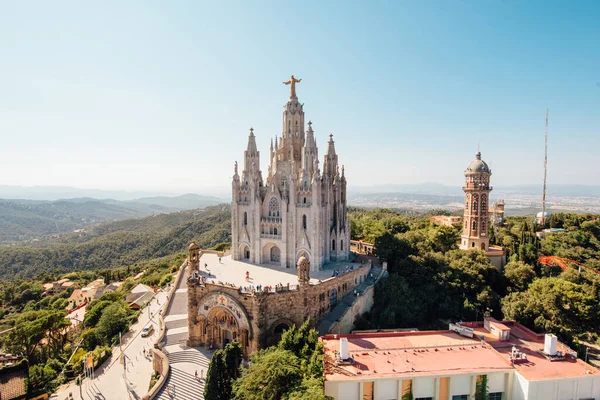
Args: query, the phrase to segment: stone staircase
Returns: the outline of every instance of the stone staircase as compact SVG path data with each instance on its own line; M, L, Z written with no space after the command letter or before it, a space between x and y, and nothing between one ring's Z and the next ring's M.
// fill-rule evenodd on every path
M209 363L207 357L197 351L193 351L193 349L186 351L179 351L167 354L168 359L170 365L181 363L189 363L196 364L202 367L207 368Z
M162 346L167 346L179 344L183 341L187 340L188 336L188 332L184 332L171 334L169 334L167 330L167 334L164 341L164 345Z
M173 399L182 400L195 400L204 399L203 395L204 389L204 380L196 379L193 374L183 371L172 365L171 365L169 377L155 399L164 400L169 400Z

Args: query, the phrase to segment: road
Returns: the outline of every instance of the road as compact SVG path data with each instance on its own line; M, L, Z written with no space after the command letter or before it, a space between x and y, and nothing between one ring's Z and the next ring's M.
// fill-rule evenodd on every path
M127 371L119 361L121 351L119 346L113 347L113 353L110 359L106 361L96 370L94 379L85 379L81 388L73 383L62 387L49 398L55 400L65 400L69 398L69 393L73 394L73 399L98 400L102 399L113 400L141 399L148 391L152 372L152 361L149 352L155 341L158 330L158 313L166 303L166 291L159 291L147 307L143 309L136 324L123 336L121 347L126 358ZM154 332L146 338L141 337L141 330L150 324L154 325ZM146 349L146 356L143 355Z

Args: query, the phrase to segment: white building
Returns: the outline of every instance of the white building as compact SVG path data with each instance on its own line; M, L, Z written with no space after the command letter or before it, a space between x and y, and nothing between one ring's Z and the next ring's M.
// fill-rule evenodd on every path
M265 182L260 167L260 154L257 148L253 129L251 127L241 175L236 162L232 186L232 255L235 260L245 260L255 264L273 263L287 267L294 267L302 255L308 258L312 270L317 270L330 261L343 261L349 259L350 233L346 202L346 181L343 165L340 172L332 135L330 135L323 165L323 171L319 170L318 150L311 121L306 132L303 105L299 102L295 92L295 84L300 81L293 77L287 84L291 84L290 99L284 107L282 136L271 142L267 177Z
M499 322L491 318L486 318L485 323L474 323L451 326L460 333L452 331L390 332L324 336L325 394L339 400L400 400L405 393L412 392L414 400L474 400L478 384L485 376L490 400L547 400L600 399L600 371L578 359L568 347L556 341L556 337L549 335L539 335L512 321Z

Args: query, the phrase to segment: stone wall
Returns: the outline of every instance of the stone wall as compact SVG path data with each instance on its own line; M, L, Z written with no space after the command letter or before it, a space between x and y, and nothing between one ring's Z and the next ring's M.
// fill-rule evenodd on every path
M189 333L188 345L193 346L211 345L207 342L208 335L206 321L198 313L208 311L203 308L214 293L220 293L235 307L239 306L245 312L242 320L247 318L249 323L248 348L244 349L246 355L272 344L276 337L275 328L283 326L300 325L310 317L311 325L316 326L321 319L330 312L332 296L340 300L365 280L370 271L370 264L365 264L353 270L335 277L329 278L317 284L292 285L289 289L286 285L275 292L259 292L247 293L238 288L224 285L209 283L201 284L191 279L188 283L188 311ZM240 328L241 318L237 318L236 330Z
M332 326L330 331L332 332L344 334L351 333L354 329L354 322L358 316L371 310L374 302L374 285L368 288L359 296L355 300L351 308L348 309L341 319Z

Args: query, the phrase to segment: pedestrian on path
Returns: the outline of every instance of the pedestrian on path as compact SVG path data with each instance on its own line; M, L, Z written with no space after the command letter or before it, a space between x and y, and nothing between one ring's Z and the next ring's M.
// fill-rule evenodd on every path
M195 379L198 380L198 372L199 371L195 370Z
M203 378L203 370L201 369L200 379L202 380Z
M218 261L219 259L219 263L221 263L221 257L219 257Z

